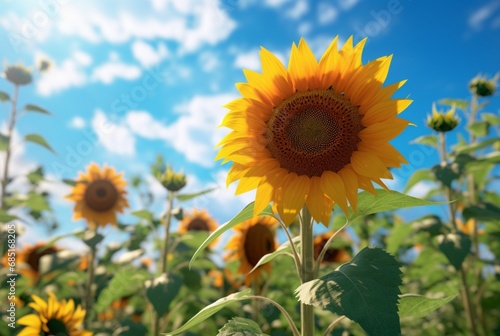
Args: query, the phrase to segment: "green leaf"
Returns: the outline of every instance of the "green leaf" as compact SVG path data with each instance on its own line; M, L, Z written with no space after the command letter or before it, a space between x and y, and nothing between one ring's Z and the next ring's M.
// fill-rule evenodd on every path
M438 137L434 135L425 135L427 136L422 136L412 141L411 143L418 144L426 145L432 147L437 148L438 142Z
M264 334L258 324L254 321L249 319L238 317L234 317L220 329L217 336L266 336L268 335Z
M229 221L221 225L214 231L210 235L199 247L196 251L191 259L190 263L190 267L194 260L201 254L203 250L225 232L240 223L253 217L254 202L252 202L249 204L234 217ZM273 216L274 214L271 208L271 206L267 206L259 215L266 215Z
M48 143L41 135L37 134L27 134L25 137L25 141L35 143L45 148L53 153L55 153L51 146Z
M394 225L394 226L390 234L386 239L387 243L387 247L386 248L389 253L396 255L400 249L403 245L408 243L408 239L414 231L412 225L404 223L398 223Z
M274 252L267 254L263 256L249 273L253 272L254 271L259 267L271 261L277 257L283 254L288 253L292 253L290 242L288 240L277 248ZM300 246L300 237L294 237L292 240L296 246Z
M51 113L45 109L35 105L31 104L27 104L23 109L29 112L33 112L40 113L44 114L51 115Z
M0 91L0 101L2 101L2 102L10 100L10 98L9 94L6 93L2 91Z
M152 304L156 312L159 316L163 316L167 311L171 303L175 298L178 294L183 282L181 278L174 274L163 274L158 277L152 280L148 280L145 285L146 287L146 294L149 300Z
M500 207L490 203L486 202L481 202L483 203L478 203L474 205L469 206L464 209L462 214L463 214L465 221L471 218L475 218L476 220L483 221L498 220L500 217Z
M95 248L104 238L104 236L99 233L98 233L94 231L88 230L82 232L81 237L82 241L88 246L92 248Z
M11 215L4 211L5 210L0 210L0 222L5 223L7 223L13 220L18 219L18 217L13 215Z
M47 211L51 210L50 206L47 201L45 197L36 193L32 192L28 194L28 197L24 203L24 204L32 210L41 212L47 210Z
M496 142L500 142L500 138L491 138L493 139L489 139L473 144L469 144L457 146L454 149L455 152L462 154L467 154L488 146L493 144Z
M178 201L187 201L211 192L215 190L217 188L208 188L210 189L203 190L195 193L185 194L178 194L176 197Z
M403 208L421 206L426 206L446 204L448 202L435 202L424 200L410 196L405 195L395 191L387 191L383 189L376 189L377 195L373 195L368 192L361 192L358 196L357 212L353 213L351 209L349 216L351 222L356 219L367 215L382 212L395 210Z
M152 212L148 210L139 210L131 213L131 215L132 215L139 218L144 219L150 222L152 222L154 218L154 216Z
M438 164L432 167L432 171L436 179L444 185L448 187L451 187L452 182L460 177L461 172L460 170L460 166L456 164L448 164L442 163L444 164Z
M141 269L129 268L124 269L122 268L116 273L107 286L100 294L94 309L97 312L101 312L115 300L134 294L139 291L140 291L143 286L144 282L150 278L149 272Z
M27 176L28 179L32 184L37 185L42 181L44 180L44 173L43 166L42 168L41 166L36 169L30 172Z
M484 121L489 123L491 125L495 125L493 126L500 125L500 117L492 113L482 113L481 117Z
M448 98L446 99L442 99L438 101L439 104L444 105L450 105L448 106L454 105L459 109L463 110L464 111L468 109L469 103L467 100L457 99L452 99Z
M462 264L466 257L470 251L471 247L471 242L470 238L466 235L460 232L444 235L440 235L437 237L439 246L439 248L447 258L457 271L460 270Z
M204 321L218 312L222 309L234 302L247 299L250 294L251 296L252 290L247 288L246 290L236 293L230 295L224 298L222 298L209 305L204 308L193 317L180 328L166 335L177 335L182 333L186 331Z
M75 185L76 187L77 182L74 180L67 179L63 179L62 182L66 184L74 187Z
M345 316L359 324L368 335L401 335L397 304L400 292L398 287L401 283L399 264L391 255L379 248L366 247L354 257L352 261L341 266L336 270L316 280L307 282L299 287L295 292L301 302L331 311L341 316Z
M404 193L406 193L410 190L418 183L422 181L435 181L435 177L433 173L428 169L420 169L422 170L415 171L410 178L407 183Z
M480 122L476 122L472 124L467 126L468 130L475 136L477 137L481 137L485 136L489 134L489 128L490 126L488 122L482 121Z
M42 275L44 275L57 270L63 269L67 270L69 265L81 257L77 252L68 250L64 250L56 253L52 253L47 255L42 256L39 261L39 270Z
M4 135L0 133L0 151L7 151L9 147L10 139L9 137Z
M421 318L443 306L454 299L458 294L457 294L441 298L429 298L421 295L413 294L406 294L400 296L399 305L399 313L400 317L406 317Z

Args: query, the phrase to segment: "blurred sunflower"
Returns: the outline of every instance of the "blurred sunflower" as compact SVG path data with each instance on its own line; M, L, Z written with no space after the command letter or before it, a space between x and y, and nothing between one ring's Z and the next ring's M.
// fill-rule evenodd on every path
M465 224L461 219L457 218L456 220L457 228L462 232L467 235L472 235L474 231L474 227L476 224L474 218L469 218ZM480 235L484 234L484 230L480 229L476 232Z
M110 223L116 225L116 212L122 213L125 208L130 207L126 198L127 193L125 189L127 182L123 177L123 173L117 174L114 168L105 166L101 170L97 164L94 163L87 167L87 174L79 172L79 178L70 195L65 198L75 202L73 219L76 220L82 218L86 219L91 227L100 226L104 226Z
M263 74L248 70L243 70L248 82L236 85L242 96L225 106L230 110L220 125L233 130L218 144L220 148L216 160L223 159L223 163L233 161L227 180L228 184L238 180L237 195L257 188L253 215L259 214L271 201L276 204L280 216L287 225L291 223L305 204L316 221L327 225L334 203L338 203L344 212L348 212L347 199L355 211L358 187L375 194L372 181L387 189L381 178L393 178L388 167L398 167L407 160L388 142L404 130L409 123L396 117L412 102L407 99L391 99L392 95L406 82L402 81L382 87L388 73L392 56L385 56L363 65L362 53L366 38L354 47L351 36L339 52L336 37L318 62L303 38L297 46L293 44L287 69L275 55L263 48L260 52Z
M255 217L241 223L234 227L236 231L236 235L229 240L226 246L228 253L225 258L227 260L237 260L241 262L237 271L240 274L245 275L245 283L248 287L254 280L260 279L262 271L270 272L271 268L270 262L261 266L251 273L249 273L263 256L274 251L277 247L277 243L275 237L275 229L278 223L273 217L265 216L267 217Z
M73 300L65 301L67 300L58 301L56 297L53 293L49 293L49 297L47 302L35 295L31 295L34 302L29 303L29 306L35 310L38 314L29 314L19 319L18 323L26 327L17 336L64 335L73 336L91 336L92 332L84 330L80 328L85 316L85 312L79 304L76 308Z
M17 257L17 261L19 272L21 275L29 279L33 282L39 279L40 275L40 261L43 256L49 255L57 253L60 249L55 246L46 247L46 243L40 242L34 245L25 247L18 253ZM7 259L5 255L3 262L5 267Z
M206 210L200 211L194 209L191 215L189 214L184 214L183 220L179 223L179 233L186 233L189 231L205 231L212 232L216 230L218 226L217 222L208 214Z
M324 263L342 263L350 261L352 256L347 252L345 247L335 248L336 247L331 247L327 249L327 250L321 262ZM328 232L323 234L316 236L314 240L314 259L317 260L319 256L325 245L333 234L333 232Z

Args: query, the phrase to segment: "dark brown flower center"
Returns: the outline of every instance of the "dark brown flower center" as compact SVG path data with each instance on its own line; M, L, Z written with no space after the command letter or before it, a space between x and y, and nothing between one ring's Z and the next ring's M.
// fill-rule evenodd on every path
M263 256L274 251L275 247L274 237L273 233L269 227L263 224L259 223L251 227L250 227L246 234L244 246L244 249L247 260L253 268Z
M187 231L210 231L210 228L207 222L204 220L200 218L195 218L191 220L191 221L187 226Z
M56 248L51 247L47 248L41 247L35 247L27 256L26 262L34 271L39 272L40 260L43 256L52 254L57 252Z
M113 208L116 204L118 200L119 196L118 191L112 182L108 180L95 180L97 181L90 182L85 192L84 199L89 208L95 211L102 212L107 211Z
M266 136L268 149L276 160L280 161L280 166L298 175L321 176L324 171L330 171L337 172L350 163L352 153L357 150L357 144L360 140L358 134L363 128L361 121L362 116L358 112L358 107L351 104L349 100L329 89L328 89L303 92L298 92L275 108L272 116L267 123L268 129Z
M61 321L57 319L51 319L47 322L47 326L49 330L46 334L48 336L65 336L69 335L69 331L64 322Z

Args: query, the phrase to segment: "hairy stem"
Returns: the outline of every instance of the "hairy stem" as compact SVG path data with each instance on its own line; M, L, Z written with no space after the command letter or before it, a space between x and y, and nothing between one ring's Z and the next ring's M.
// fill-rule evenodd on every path
M98 246L94 245L90 247L90 258L88 263L87 272L87 282L85 288L85 297L83 301L85 304L86 316L84 322L85 329L90 329L90 323L93 318L93 314L91 314L95 297L94 296L93 287L95 275L95 263L97 247ZM94 235L97 235L97 228L95 229L88 229L92 231Z
M312 223L313 225L312 217L306 206L302 210L302 219L300 227L301 245L302 246L301 253L301 283L303 284L314 279L314 253L313 236ZM314 336L314 306L301 303L301 336Z
M3 170L3 175L1 185L0 205L0 209L4 210L6 207L5 201L6 195L6 191L8 183L9 169L9 165L11 156L12 146L11 146L14 129L16 121L17 105L19 90L19 88L16 84L14 87L14 93L11 102L11 113L8 125L7 133L8 141Z

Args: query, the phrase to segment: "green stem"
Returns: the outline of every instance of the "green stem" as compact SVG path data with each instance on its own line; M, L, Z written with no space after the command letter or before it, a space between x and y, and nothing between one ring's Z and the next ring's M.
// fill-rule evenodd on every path
M90 329L90 323L93 318L93 314L91 314L93 308L94 298L93 288L95 273L95 265L94 267L96 257L96 253L97 249L96 245L90 246L90 259L88 263L87 272L87 282L85 288L85 297L83 301L85 304L86 316L84 321L84 325L85 329ZM88 229L95 235L97 235L97 228L95 229Z
M167 260L168 248L168 244L170 235L171 217L172 219L171 211L173 207L173 203L175 195L175 193L169 190L167 198L167 207L164 218L163 222L164 226L164 239L162 243L160 257L160 268L161 274L166 274L168 264ZM161 316L160 316L154 312L154 317L153 321L152 334L154 336L158 336L160 332L160 322Z
M328 336L333 329L334 329L336 325L342 321L347 316L340 316L340 317L333 321L328 327L325 331L323 335L324 336Z
M302 219L300 227L301 244L302 248L301 253L301 283L303 284L314 279L314 261L313 228L312 216L306 206L302 210ZM314 336L314 306L301 303L301 336Z
M8 182L9 162L10 164L11 152L12 148L11 145L16 119L17 105L19 88L16 84L14 87L14 91L11 103L11 113L7 132L8 142L7 147L4 164L3 175L1 186L0 205L0 209L4 210L6 207L5 201Z
M304 333L300 334L297 328L293 322L293 320L286 310L279 304L273 300L263 296L253 295L247 297L250 299L261 300L272 304L276 307L282 312L289 323L291 328L292 328L292 332L293 336L302 336L306 335ZM308 334L308 336L313 336L313 334Z
M322 261L330 245L335 237L339 234L349 225L349 221L347 219L345 223L340 229L339 229L328 239L318 257L318 258L315 263L314 270L314 278L317 278L319 274L319 269Z

